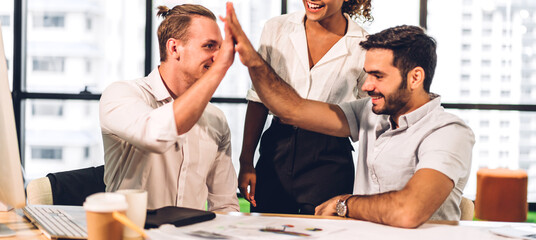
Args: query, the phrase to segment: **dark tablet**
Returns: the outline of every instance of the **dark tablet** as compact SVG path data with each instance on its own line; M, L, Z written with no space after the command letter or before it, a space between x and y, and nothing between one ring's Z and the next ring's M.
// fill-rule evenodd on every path
M147 214L146 218L145 227L146 229L153 228L157 228L163 224L172 224L178 227L214 219L217 216L212 212L189 208L172 206L168 206L160 208L151 210L147 210Z

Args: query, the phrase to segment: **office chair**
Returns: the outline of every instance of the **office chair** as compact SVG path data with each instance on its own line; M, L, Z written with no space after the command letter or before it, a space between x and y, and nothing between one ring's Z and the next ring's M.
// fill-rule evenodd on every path
M461 215L460 220L469 220L469 221L473 220L474 214L474 202L469 199L462 196L462 201L461 199L460 205Z
M100 166L55 173L50 173L45 177L36 179L29 182L26 190L27 194L28 204L53 205L72 205L81 206L85 200L86 197L94 193L105 191L105 185L103 181L104 169L104 165Z

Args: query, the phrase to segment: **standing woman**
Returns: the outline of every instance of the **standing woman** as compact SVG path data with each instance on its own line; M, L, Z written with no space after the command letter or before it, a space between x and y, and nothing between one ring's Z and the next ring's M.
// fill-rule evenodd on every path
M254 169L253 163L254 153L267 117L268 111L261 101L253 88L246 95L249 102L246 114L243 143L240 159L239 188L242 194L252 205L251 212L262 212L300 214L314 214L316 206L334 196L352 192L355 174L352 156L352 146L348 138L333 137L305 130L284 124L275 115L269 129L262 135L259 161ZM261 38L259 52L281 78L291 85L304 98L337 104L365 96L360 90L365 78L363 67L365 53L358 44L368 35L353 19L371 21L371 0L303 0L305 12L297 12L272 18L265 25Z

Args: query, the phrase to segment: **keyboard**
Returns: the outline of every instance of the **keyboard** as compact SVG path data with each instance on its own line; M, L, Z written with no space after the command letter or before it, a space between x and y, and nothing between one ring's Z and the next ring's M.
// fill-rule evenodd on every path
M73 217L65 211L57 206L35 205L28 205L23 209L26 216L33 222L50 238L86 239L87 235L86 227L75 222Z

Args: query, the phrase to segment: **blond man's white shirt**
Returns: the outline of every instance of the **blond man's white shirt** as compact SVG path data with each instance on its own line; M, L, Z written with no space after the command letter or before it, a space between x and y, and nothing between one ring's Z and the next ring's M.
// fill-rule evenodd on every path
M215 106L209 103L197 123L186 134L178 135L172 105L173 100L162 81L157 67L146 77L131 81L114 82L103 92L100 102L100 119L105 155L105 168L104 181L106 185L106 191L115 191L119 189L144 189L148 191L148 208L153 209L165 206L180 206L199 209L204 209L207 202L209 211L239 211L237 192L237 177L231 159L231 138L228 124L223 112Z

